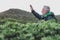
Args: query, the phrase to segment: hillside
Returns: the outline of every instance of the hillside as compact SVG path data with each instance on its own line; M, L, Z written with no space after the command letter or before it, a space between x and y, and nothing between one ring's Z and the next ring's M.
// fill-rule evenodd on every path
M60 23L60 15L56 15L56 17L59 23Z
M3 18L8 18L17 19L21 21L22 22L29 22L27 21L33 22L34 21L35 22L39 19L36 19L34 15L31 13L23 10L17 9L11 9L7 10L3 12L0 13L0 18L5 19Z

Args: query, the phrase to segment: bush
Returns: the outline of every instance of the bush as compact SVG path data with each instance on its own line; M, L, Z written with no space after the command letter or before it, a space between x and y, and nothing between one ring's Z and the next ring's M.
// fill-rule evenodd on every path
M15 22L9 21L1 21L4 23L0 24L0 40L60 40L60 24L54 22L48 21L43 21L45 22L40 21L42 22L32 23L28 23L24 24L17 22L13 21Z

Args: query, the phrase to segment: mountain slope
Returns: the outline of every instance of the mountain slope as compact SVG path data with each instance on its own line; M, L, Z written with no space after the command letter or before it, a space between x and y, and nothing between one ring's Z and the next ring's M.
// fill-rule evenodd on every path
M3 18L8 18L17 19L23 22L29 22L27 21L33 22L34 21L35 22L39 19L35 18L35 16L31 13L23 10L17 9L10 9L1 13L0 14L0 18L5 19Z
M60 23L60 15L56 15L56 17L59 23Z

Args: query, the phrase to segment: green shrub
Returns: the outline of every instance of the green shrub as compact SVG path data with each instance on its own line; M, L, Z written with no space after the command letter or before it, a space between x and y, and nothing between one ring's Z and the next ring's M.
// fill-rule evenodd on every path
M29 23L23 24L16 21L17 22L13 21L15 22L11 21L1 21L4 23L0 24L0 40L60 40L60 24L54 22L48 21L46 21L42 22L42 21L35 23Z

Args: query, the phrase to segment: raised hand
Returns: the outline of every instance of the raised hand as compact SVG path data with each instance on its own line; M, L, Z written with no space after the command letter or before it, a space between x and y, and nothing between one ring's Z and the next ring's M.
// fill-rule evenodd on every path
M32 4L31 6L30 4L30 9L33 10Z

